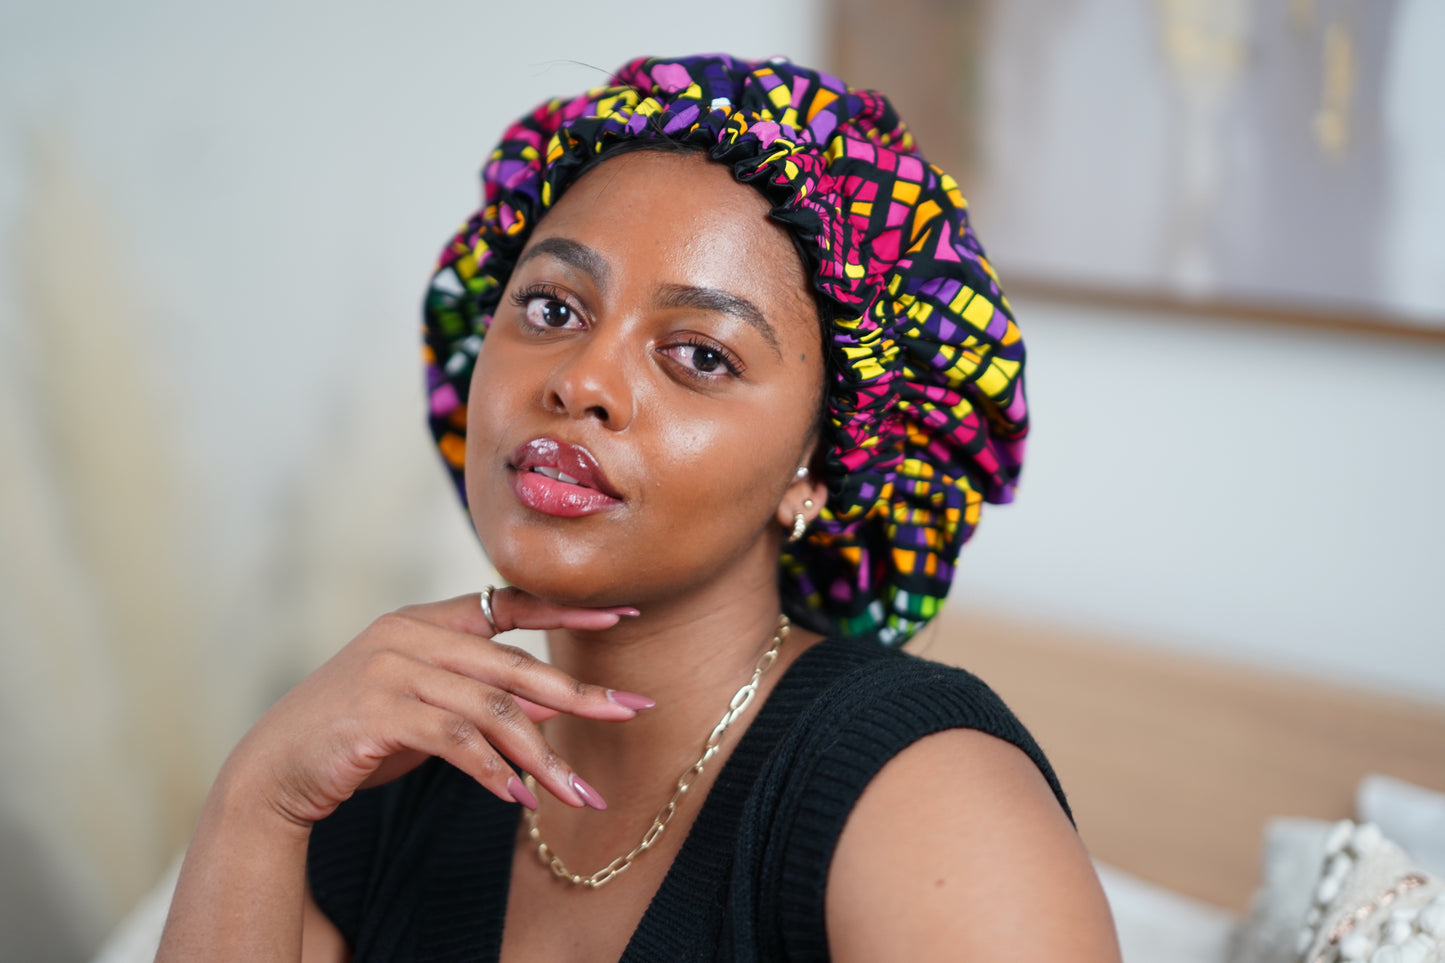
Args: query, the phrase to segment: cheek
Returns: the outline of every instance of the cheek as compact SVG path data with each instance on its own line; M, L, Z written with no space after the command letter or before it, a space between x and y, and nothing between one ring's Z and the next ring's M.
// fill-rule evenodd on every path
M526 370L501 341L488 338L483 341L470 384L467 407L466 483L470 503L481 480L479 470L497 455L506 425L514 420L525 395L528 375Z
M779 418L776 405L761 404L720 408L709 405L685 414L674 408L660 412L650 458L652 475L657 486L667 485L667 498L679 512L691 512L700 526L709 518L725 528L741 524L750 529L768 523L794 471L808 424L790 415Z
M507 387L498 376L503 367L497 363L498 355L505 353L505 347L499 343L499 339L488 337L483 340L473 372L469 388L468 405L468 427L486 428L486 421L480 417L490 410L491 406Z

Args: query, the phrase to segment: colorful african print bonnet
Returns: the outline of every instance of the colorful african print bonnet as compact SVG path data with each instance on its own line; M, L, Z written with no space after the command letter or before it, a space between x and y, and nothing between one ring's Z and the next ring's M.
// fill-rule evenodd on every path
M911 135L883 96L781 60L747 62L720 55L675 59L638 59L626 65L605 85L571 99L549 100L508 129L483 170L484 204L445 247L426 300L425 329L431 428L464 500L465 405L475 357L516 260L534 226L592 157L625 140L660 137L696 146L762 192L773 206L771 215L791 229L810 263L832 361L824 430L827 505L804 539L784 547L780 579L789 613L821 631L901 644L937 613L952 581L957 553L976 525L982 503L1011 501L1024 452L1027 418L1022 376L1024 346L992 269L968 223L965 201L953 179L919 157Z

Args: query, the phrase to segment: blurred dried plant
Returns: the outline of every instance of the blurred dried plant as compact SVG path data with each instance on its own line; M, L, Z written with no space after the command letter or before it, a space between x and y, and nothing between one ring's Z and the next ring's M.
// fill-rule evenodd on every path
M158 333L142 270L128 260L124 227L62 137L32 137L21 232L16 309L0 333L15 349L0 357L0 718L0 908L0 959L84 959L181 850L210 781L226 750L268 703L356 633L368 619L398 605L478 588L492 577L424 436L420 385L387 385L384 378L355 379L344 397L315 399L315 410L333 412L304 461L283 471L279 489L220 510L262 527L257 557L233 549L206 496L209 469L190 453Z

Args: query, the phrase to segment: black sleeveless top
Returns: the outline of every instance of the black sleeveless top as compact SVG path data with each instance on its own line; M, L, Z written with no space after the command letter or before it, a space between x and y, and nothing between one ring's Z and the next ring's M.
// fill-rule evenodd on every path
M824 897L829 864L846 819L868 782L892 757L925 735L955 727L981 730L1016 745L1037 764L1067 814L1069 808L1051 768L1033 739L997 696L972 674L864 642L829 640L812 647L789 668L740 740L708 795L680 851L623 953L623 963L680 963L684 961L827 961ZM353 947L355 961L496 961L499 956L520 807L498 800L462 772L434 758L399 780L358 793L314 828L308 856L308 878L315 900Z

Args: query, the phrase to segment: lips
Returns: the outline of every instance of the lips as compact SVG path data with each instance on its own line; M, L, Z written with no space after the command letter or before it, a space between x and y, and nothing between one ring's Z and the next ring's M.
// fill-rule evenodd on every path
M541 513L558 517L581 517L621 506L623 499L610 484L596 459L586 448L543 437L528 441L513 452L508 465L513 469L512 487L521 504Z

